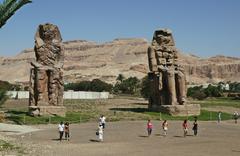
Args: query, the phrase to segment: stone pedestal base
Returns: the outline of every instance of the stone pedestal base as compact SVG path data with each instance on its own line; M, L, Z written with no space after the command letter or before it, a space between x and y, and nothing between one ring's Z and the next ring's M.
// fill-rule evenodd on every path
M47 115L45 116L50 115L56 115L60 116L65 117L66 109L64 106L29 106L29 114L33 116L42 116Z
M199 104L186 104L184 105L165 105L157 106L157 107L153 105L150 109L150 110L154 111L158 111L160 112L169 114L173 116L187 116L200 115L200 110L201 108Z

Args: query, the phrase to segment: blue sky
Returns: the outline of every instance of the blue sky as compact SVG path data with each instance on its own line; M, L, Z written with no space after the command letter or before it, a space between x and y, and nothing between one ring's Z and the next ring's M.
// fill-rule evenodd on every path
M213 56L217 54L231 56L240 57L240 0L64 0L33 0L33 3L27 5L20 9L7 23L0 31L0 56L12 56L17 54L25 48L32 48L34 45L34 36L38 25L48 22L58 25L64 41L79 39L94 41L101 43L110 41L116 38L137 38L135 37L145 38L150 42L155 29L160 28L170 28L173 32L177 48L186 53L191 53L198 56L205 57Z

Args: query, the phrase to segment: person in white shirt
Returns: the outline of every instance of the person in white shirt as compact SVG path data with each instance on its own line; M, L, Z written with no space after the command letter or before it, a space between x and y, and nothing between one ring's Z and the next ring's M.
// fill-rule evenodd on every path
M99 118L99 124L102 125L103 129L105 128L106 122L106 117L104 115L100 115L102 116Z
M64 132L64 126L63 122L59 122L61 123L58 125L59 136L59 140L62 141L62 139Z

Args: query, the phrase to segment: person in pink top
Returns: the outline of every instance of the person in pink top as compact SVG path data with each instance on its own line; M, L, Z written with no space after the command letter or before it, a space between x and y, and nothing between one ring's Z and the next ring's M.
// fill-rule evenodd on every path
M151 135L153 126L150 120L149 119L147 125L148 137Z
M184 120L183 125L182 123L184 134L184 136L185 138L188 132L188 127L187 120Z

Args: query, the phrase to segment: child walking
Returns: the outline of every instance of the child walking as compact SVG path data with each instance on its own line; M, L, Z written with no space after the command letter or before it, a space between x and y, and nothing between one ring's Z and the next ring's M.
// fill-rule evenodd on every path
M197 119L195 118L193 125L193 128L192 128L194 132L194 136L196 136L197 135L198 127Z
M148 137L151 135L153 126L150 120L148 120L147 127Z
M162 127L164 132L164 136L168 135L167 134L168 126L167 120L164 120L163 124L162 122Z
M69 141L70 139L70 135L69 124L70 123L66 122L64 128L65 135L65 139Z
M184 120L183 125L182 123L184 133L184 137L186 137L188 130L187 120Z

